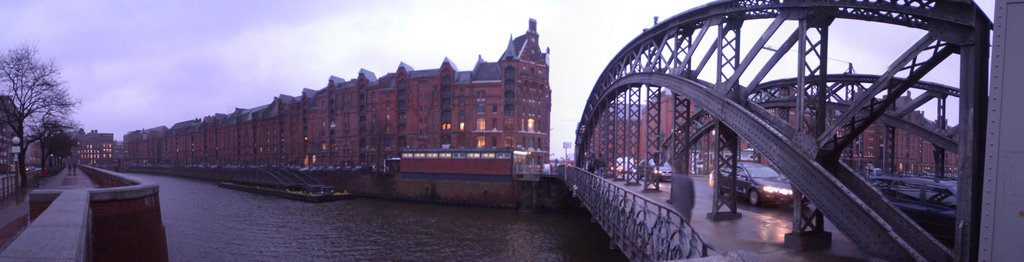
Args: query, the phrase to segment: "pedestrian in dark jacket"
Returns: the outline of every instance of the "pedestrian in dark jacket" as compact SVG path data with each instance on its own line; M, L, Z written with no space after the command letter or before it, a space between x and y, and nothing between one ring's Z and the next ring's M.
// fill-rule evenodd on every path
M676 171L672 175L672 189L670 197L672 206L687 222L691 221L692 210L695 203L695 196L693 180L687 174Z

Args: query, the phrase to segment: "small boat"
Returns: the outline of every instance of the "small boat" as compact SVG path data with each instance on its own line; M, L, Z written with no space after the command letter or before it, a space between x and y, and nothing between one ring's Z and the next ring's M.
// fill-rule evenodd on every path
M263 185L228 182L226 181L218 183L219 187L249 192L281 197L315 203L348 199L354 198L356 196L347 192L336 192L332 186L316 185L309 186L302 188L282 188Z

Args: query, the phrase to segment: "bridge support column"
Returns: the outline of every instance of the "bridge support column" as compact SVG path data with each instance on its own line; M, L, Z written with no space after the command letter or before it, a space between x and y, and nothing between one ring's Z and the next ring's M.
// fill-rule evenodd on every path
M743 215L737 212L736 178L738 150L738 136L733 130L721 123L718 123L716 128L717 134L712 134L715 141L717 152L715 156L715 162L714 178L712 211L707 214L707 218L713 221L731 220L741 218Z
M613 148L613 154L611 157L612 162L614 165L612 172L614 176L613 180L619 181L624 180L624 171L628 170L625 166L625 153L627 151L624 143L626 139L625 110L625 92L618 95L612 105L614 113L611 118L612 128L614 136L611 138L614 143Z
M640 133L641 118L640 117L640 95L641 87L635 86L626 90L626 105L627 107L624 122L626 130L625 143L626 154L624 158L625 164L624 169L626 185L640 185L639 180L639 174L641 171L640 164L646 161L646 159L638 159L644 155L641 154Z
M934 150L933 152L935 164L934 167L934 173L935 177L940 179L945 178L945 174L946 150L940 146L933 145ZM937 98L937 118L936 122L937 128L941 133L945 133L947 124L946 111L946 97Z
M813 14L800 20L799 29L798 91L797 124L796 130L801 133L809 131L816 137L825 132L826 126L826 119L829 114L827 106L830 91L827 82L828 36L828 27L832 21L831 17L819 14ZM793 187L793 221L792 232L785 235L784 242L786 247L797 250L803 250L827 248L831 246L831 233L824 230L824 220L823 213L815 207L812 208L810 202L799 189ZM814 118L810 128L804 129L804 116L805 108L813 108ZM839 164L837 159L818 162L828 169L834 171ZM803 98L812 94L814 101L810 107L803 102Z
M691 168L691 154L690 128L692 124L691 109L691 100L673 94L673 113L671 143L668 147L671 148L671 156L669 162L673 168L673 182L677 179L675 176L676 172L686 176L692 175ZM667 202L672 203L673 200L671 196L675 194L670 194L670 198Z
M824 221L823 214L816 208L811 208L809 202L799 189L793 188L793 194L794 198L793 203L794 207L793 212L793 232L785 234L784 239L784 243L787 248L798 250L821 249L831 247L831 233L824 230Z
M601 132L602 136L600 138L602 145L601 153L604 155L598 155L604 162L603 178L614 178L615 174L612 168L614 161L616 147L615 146L615 134L616 136L614 116L616 111L614 105L609 106L606 113L602 115L601 122L595 130L595 132Z
M662 141L661 126L661 88L657 87L647 86L646 132L646 143L645 152L648 160L643 162L643 165L647 165L648 161L652 161L654 166L645 169L646 179L643 184L645 191L660 191L660 178L656 172L662 166L663 160L661 146Z

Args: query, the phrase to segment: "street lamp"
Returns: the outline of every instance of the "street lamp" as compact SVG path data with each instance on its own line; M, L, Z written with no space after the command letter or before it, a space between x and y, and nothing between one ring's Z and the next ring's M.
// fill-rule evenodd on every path
M11 144L12 148L11 149L12 155L14 158L14 167L15 173L17 177L21 178L21 170L18 165L18 153L19 155L21 149L20 148L21 140L18 136L14 136L11 140Z
M333 151L334 153L335 132L335 130L336 126L334 121L332 120L329 125L330 131L330 136L329 140L330 144L329 154L329 158L328 162L333 166L334 164Z

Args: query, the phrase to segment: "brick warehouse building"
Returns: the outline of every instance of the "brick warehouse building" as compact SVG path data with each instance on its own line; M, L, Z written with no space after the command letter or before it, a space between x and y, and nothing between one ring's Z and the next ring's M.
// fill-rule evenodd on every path
M530 19L527 33L511 39L497 62L487 62L480 56L471 71L461 71L446 57L437 69L417 70L402 62L396 70L381 77L365 69L359 71L356 79L347 80L331 75L326 86L319 90L304 89L299 96L279 95L266 105L184 121L173 125L129 132L124 136L125 162L134 165L270 165L345 166L350 165L381 166L386 158L398 157L402 149L445 148L510 148L529 152L533 163L544 163L548 160L551 93L548 78L548 51L541 51L535 20Z
M115 141L112 133L100 133L96 130L92 130L87 133L82 128L74 135L77 140L77 144L72 153L72 157L77 164L96 165L108 166L115 164L116 160L113 155Z
M886 126L882 124L874 124L864 131L844 153L841 159L856 170L865 172L870 168L881 168L884 173L905 173L918 174L925 173L936 174L935 147L925 139L901 130L896 130L894 140L895 154L888 160L883 146L888 143ZM634 143L639 143L638 160L647 160L648 153L647 122L647 101L642 101L639 121L635 120L617 124L637 125L639 134ZM669 139L673 127L666 123L672 123L673 103L671 92L663 89L660 106L660 132L664 139ZM706 174L710 171L702 164L710 160L712 151L706 150L713 147L710 139L702 139L691 147L694 164L693 168L697 174ZM940 124L933 120L926 119L922 111L916 111L905 115L903 119L918 126L933 130L939 129ZM944 174L957 173L957 153L947 151L945 153ZM747 151L751 154L740 153L742 157L757 157L756 151L741 137L739 147L741 151ZM781 110L775 109L767 110L788 121L794 127L796 123L796 116L792 110L786 111L789 117L784 117ZM897 101L897 105L909 103L913 100L909 91L906 96L900 97ZM605 136L609 129L598 129L593 137L598 138ZM603 156L610 164L621 156ZM671 157L671 153L662 148L666 157ZM691 104L691 112L696 112L698 108ZM680 163L669 163L678 168ZM953 128L946 125L946 130ZM761 162L768 162L762 158Z

